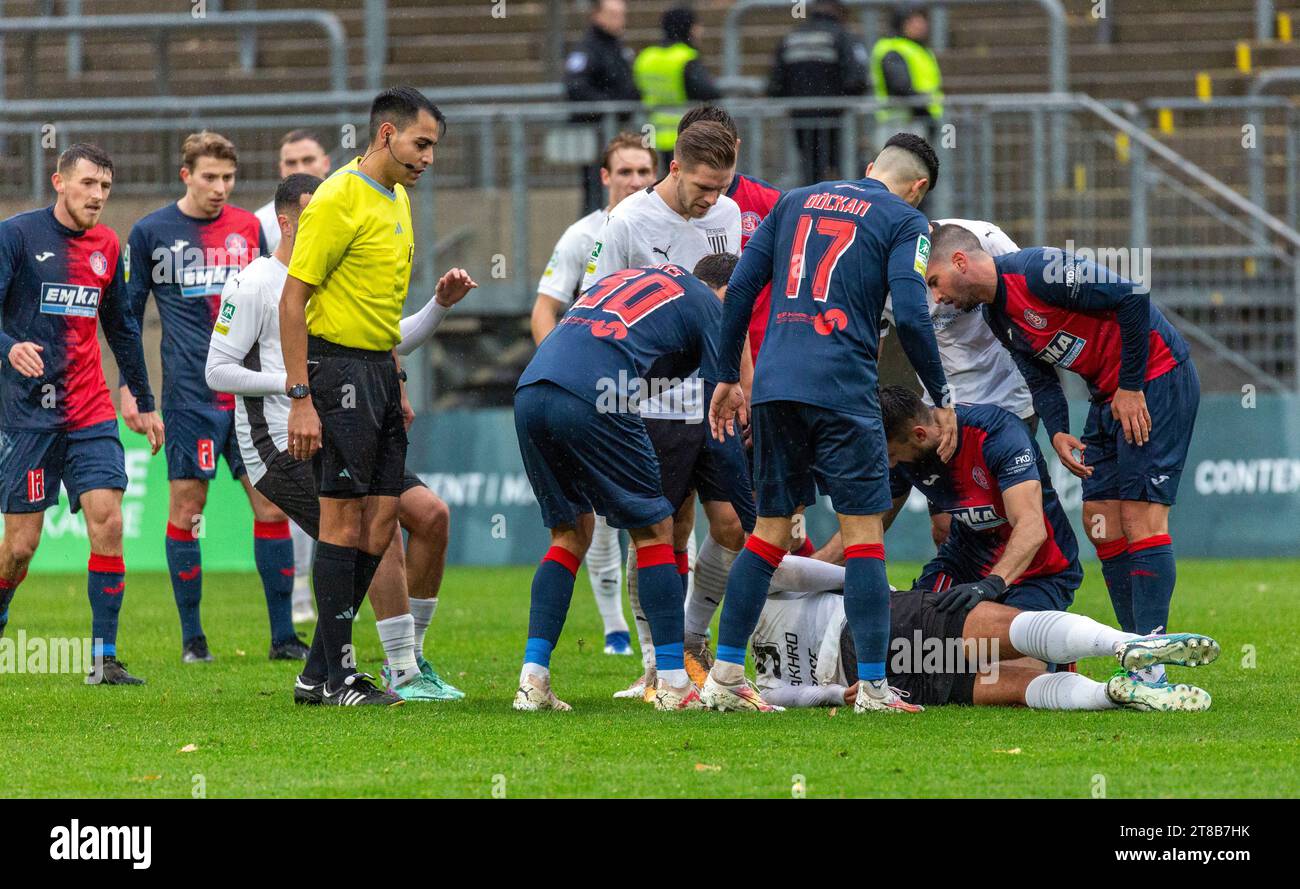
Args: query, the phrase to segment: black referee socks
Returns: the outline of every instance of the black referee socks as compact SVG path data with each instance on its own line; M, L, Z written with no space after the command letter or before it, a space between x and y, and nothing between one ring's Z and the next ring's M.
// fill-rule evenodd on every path
M353 595L353 607L354 613L359 609L371 585L374 576L382 560L382 555L373 555L361 550L356 550Z
M317 545L313 568L313 581L319 618L316 632L320 637L328 675L328 688L337 691L343 679L355 671L355 657L352 651L352 626L355 613L354 596L355 577L360 565L358 550L321 541ZM344 666L345 653L349 663Z

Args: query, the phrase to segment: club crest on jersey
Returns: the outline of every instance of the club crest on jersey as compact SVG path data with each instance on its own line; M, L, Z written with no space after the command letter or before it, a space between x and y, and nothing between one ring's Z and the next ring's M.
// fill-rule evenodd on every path
M715 253L722 253L729 252L727 233L725 229L707 229L706 234L711 250Z
M108 267L108 263L107 259L103 253L99 251L94 251L89 258L89 265L94 273L101 276L107 273Z
M982 467L977 466L972 469L972 478L982 489L989 490L990 486L988 477Z
M96 317L101 294L100 288L91 286L59 283L43 283L41 290L40 312L46 314L82 317Z
M1056 333L1046 347L1037 353L1035 357L1050 364L1068 368L1076 361L1086 345L1086 340L1062 329Z
M954 520L959 521L974 530L982 530L997 527L1004 524L1005 520L1000 516L992 505L964 507L948 511Z
M1037 330L1044 330L1048 325L1048 320L1042 315L1031 308L1025 308L1023 312L1023 317L1028 324Z
M757 213L753 211L745 211L741 217L741 226L742 234L748 237L752 235L757 229L761 223L761 219Z
M242 256L247 252L248 244L245 238L241 235L237 233L230 233L226 238L224 244L226 251L231 254L237 256Z

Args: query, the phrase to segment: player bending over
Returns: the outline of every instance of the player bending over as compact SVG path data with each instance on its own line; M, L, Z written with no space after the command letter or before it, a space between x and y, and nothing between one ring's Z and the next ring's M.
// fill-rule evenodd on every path
M226 283L220 320L213 332L207 362L207 380L214 390L236 394L236 431L245 466L255 488L285 512L314 539L320 532L319 490L310 464L287 454L289 397L284 394L286 377L279 337L279 304L301 212L322 180L306 174L293 174L281 182L275 198L281 233L275 253L256 260ZM384 555L371 586L379 636L387 658L383 673L389 690L407 701L459 700L464 694L441 678L424 655L424 637L435 610L447 543L448 511L446 505L413 474L406 472L398 502L399 530ZM455 269L439 281L435 297L420 312L401 321L402 340L395 349L399 355L406 355L431 337L448 309L476 285L462 270ZM324 697L326 667L322 646L315 640L303 671L295 683L294 701L310 704L342 702L342 696ZM404 560L401 529L410 536Z
M1203 711L1211 706L1210 694L1193 685L1143 682L1133 673L1155 665L1199 666L1214 661L1221 651L1217 642L1208 636L1188 633L1140 636L1111 628L1086 616L1059 611L1025 611L988 601L954 611L941 609L942 594L929 590L891 591L889 683L916 705L971 704L979 706L1021 706L1050 710L1100 710L1122 708L1146 711ZM816 561L809 577L801 563L812 561L789 555L774 574L770 592L752 639L759 691L767 703L784 707L838 706L855 702L859 685L847 678L857 658L844 614L843 568ZM1121 668L1104 683L1073 672L1048 673L1044 668L1004 662L1025 658L1061 663L1096 657L1116 657ZM805 591L818 585L827 591Z

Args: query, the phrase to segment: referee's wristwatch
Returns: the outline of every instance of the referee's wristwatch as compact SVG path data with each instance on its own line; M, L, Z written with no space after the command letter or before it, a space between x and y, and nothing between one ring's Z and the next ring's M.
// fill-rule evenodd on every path
M408 375L406 370L403 368L399 369L398 378L400 382L405 383L408 381Z
M290 398L295 400L307 398L310 394L310 387L306 384L299 383L289 388L286 392Z

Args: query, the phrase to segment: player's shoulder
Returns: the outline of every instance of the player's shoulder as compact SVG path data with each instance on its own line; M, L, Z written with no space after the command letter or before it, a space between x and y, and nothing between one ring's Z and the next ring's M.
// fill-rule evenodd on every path
M648 186L627 196L607 213L605 223L612 223L616 220L623 221L652 212L655 198L654 186Z
M223 221L230 227L236 227L245 226L250 227L255 226L260 228L261 224L255 212L235 205L226 205L225 209L226 217Z
M21 239L24 233L38 227L47 225L48 208L37 208L12 215L0 222L0 234L7 239Z
M567 227L559 240L558 244L566 246L582 242L586 243L588 250L590 247L590 243L598 237L604 225L608 215L605 210L601 208L579 219Z

